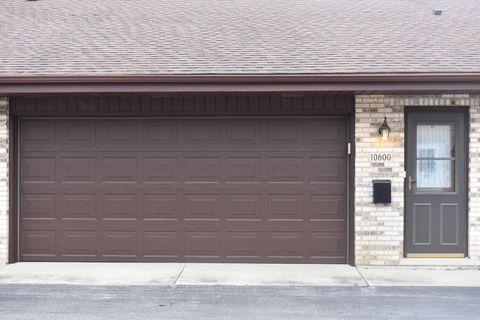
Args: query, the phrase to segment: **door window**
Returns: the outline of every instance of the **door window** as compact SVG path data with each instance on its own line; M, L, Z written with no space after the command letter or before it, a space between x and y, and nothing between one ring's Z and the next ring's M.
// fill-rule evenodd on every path
M416 165L417 191L436 192L451 192L455 191L455 162L455 147L454 143L455 139L454 135L455 129L453 124L429 124L423 123L417 125L417 130L416 143L417 147L416 154Z

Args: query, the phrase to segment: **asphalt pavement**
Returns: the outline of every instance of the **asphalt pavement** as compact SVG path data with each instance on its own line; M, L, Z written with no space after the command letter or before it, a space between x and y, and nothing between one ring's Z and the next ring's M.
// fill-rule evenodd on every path
M110 319L114 320L133 319L166 319L170 320L183 319L201 320L234 319L250 320L287 319L431 319L480 319L480 287L336 287L294 286L150 286L111 286L24 284L0 284L0 319L33 319L37 320L66 319Z

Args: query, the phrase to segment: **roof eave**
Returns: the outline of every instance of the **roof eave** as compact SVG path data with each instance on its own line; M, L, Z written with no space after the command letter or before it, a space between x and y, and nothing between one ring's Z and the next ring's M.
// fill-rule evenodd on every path
M6 95L13 94L42 93L83 93L150 92L196 92L295 91L345 91L352 92L379 91L383 92L400 91L416 92L425 91L457 91L480 92L480 73L393 73L389 74L299 74L292 75L282 74L270 74L246 75L242 74L230 75L154 75L150 76L142 75L107 76L54 76L0 77L0 94Z

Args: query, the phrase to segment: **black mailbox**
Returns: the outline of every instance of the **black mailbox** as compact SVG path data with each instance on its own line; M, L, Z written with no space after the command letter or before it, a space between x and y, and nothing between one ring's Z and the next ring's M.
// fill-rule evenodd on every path
M374 180L372 181L373 185L373 203L385 203L383 204L391 203L391 180Z

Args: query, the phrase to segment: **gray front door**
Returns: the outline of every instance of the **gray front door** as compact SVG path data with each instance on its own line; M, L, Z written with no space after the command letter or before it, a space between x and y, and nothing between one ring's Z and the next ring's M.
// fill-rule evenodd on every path
M466 193L467 186L466 177L466 159L465 114L449 112L409 112L407 124L407 167L406 190L406 214L405 218L406 230L405 249L408 257L465 257Z

